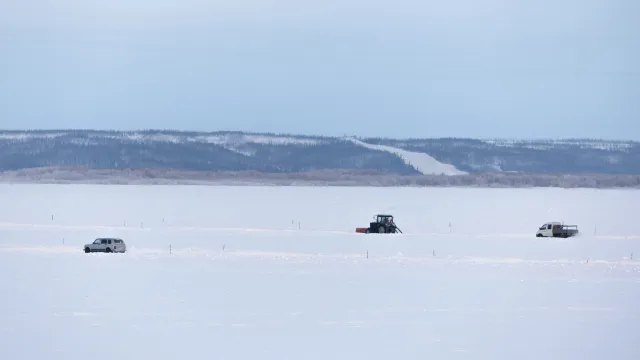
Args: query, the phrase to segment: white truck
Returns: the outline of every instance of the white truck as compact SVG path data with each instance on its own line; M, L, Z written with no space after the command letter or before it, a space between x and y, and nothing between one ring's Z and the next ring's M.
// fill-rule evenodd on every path
M125 242L121 239L117 238L97 238L93 243L84 245L84 252L87 253L95 252L118 253L122 253L126 252L126 246Z
M536 237L559 237L566 238L577 235L579 231L577 225L565 225L559 222L548 222L541 226L536 233Z

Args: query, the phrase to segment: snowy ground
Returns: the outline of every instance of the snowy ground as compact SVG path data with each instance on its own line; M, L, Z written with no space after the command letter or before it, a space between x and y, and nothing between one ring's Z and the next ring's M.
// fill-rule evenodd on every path
M255 187L28 185L0 185L0 282L5 293L0 299L0 359L369 359L640 359L640 304L640 244L640 191L536 189L532 190ZM353 233L356 226L363 226L378 212L394 214L403 235L367 235ZM130 248L127 254L83 254L82 245L99 236L122 236ZM535 239L534 232L544 221L557 221L579 225L583 234L573 239Z

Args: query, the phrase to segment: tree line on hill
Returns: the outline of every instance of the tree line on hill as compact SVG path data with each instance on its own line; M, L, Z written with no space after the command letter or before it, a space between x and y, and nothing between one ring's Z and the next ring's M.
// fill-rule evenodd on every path
M397 156L388 152L369 149L339 138L287 135L298 140L313 140L317 143L294 142L242 141L235 143L193 141L193 137L217 136L232 139L252 134L237 132L219 132L213 133L162 131L144 131L132 133L112 131L73 130L56 132L50 131L0 132L0 171L11 171L40 168L59 167L86 169L159 169L189 172L254 172L270 174L316 173L320 171L332 171L336 173L371 172L379 176L421 176L414 168L406 164ZM582 175L593 179L597 175L621 175L620 179L627 179L624 175L640 175L640 144L635 142L611 142L591 140L553 141L524 141L505 144L473 139L410 139L406 140L369 138L361 140L371 144L387 145L411 151L427 153L436 159L476 176L478 182L487 181L487 172L497 177L514 171L525 177L530 174L562 175L567 174ZM177 140L157 140L163 136L175 136ZM457 177L449 182L468 181L463 177ZM537 177L538 181L546 182L548 178ZM273 137L277 134L261 134Z

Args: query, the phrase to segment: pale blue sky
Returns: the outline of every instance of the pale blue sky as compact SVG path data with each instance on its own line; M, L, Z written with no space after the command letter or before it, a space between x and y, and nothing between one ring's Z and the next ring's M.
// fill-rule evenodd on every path
M0 128L81 128L116 129L167 128L190 130L242 130L315 134L408 137L508 137L513 138L576 137L640 139L640 0L325 0L319 1L275 0L0 0Z

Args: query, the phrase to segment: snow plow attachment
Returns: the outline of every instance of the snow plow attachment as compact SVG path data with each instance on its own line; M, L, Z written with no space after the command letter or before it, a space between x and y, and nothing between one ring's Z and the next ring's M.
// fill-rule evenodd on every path
M370 229L366 228L359 227L357 228L356 229L356 233L368 233L366 232Z

